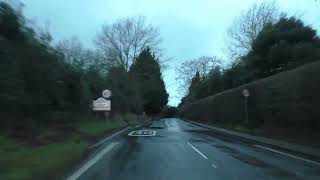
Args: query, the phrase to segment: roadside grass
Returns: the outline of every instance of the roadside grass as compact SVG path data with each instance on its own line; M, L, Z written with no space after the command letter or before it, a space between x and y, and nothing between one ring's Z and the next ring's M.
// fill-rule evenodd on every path
M90 136L100 136L104 134L107 130L110 130L122 128L127 126L128 124L124 121L119 121L111 120L108 122L105 121L107 120L94 120L90 122L89 121L85 121L79 122L78 127L79 131L84 133Z
M255 132L254 129L251 129L244 126L238 125L237 125L233 127L234 130L240 132L251 134Z
M25 144L16 142L11 139L0 136L0 152L1 156L0 161L0 179L11 180L19 180L24 179L28 180L35 179L54 179L55 176L69 167L73 164L77 162L83 155L88 145L86 142L82 142L76 143L71 141L67 141L62 143L56 143L43 146L35 147Z
M104 120L91 119L83 120L75 125L77 131L73 133L67 133L67 136L58 142L49 142L44 145L33 145L22 142L15 139L9 138L4 133L0 133L0 180L16 180L57 179L61 179L61 176L82 160L88 152L87 150L91 142L86 138L83 135L97 138L102 137L107 133L114 130L123 128L127 126L129 121L130 125L140 123L142 121L137 116L127 115L125 116L120 116L107 122ZM56 136L64 136L59 132L50 132L51 136L56 133ZM44 137L48 135L40 134L39 137Z
M102 136L107 131L124 128L125 127L129 125L134 125L138 124L142 121L144 120L144 119L138 116L130 114L125 114L127 115L117 116L109 120L101 119L94 119L90 121L86 120L87 121L80 121L77 125L78 130L81 132L86 134L90 136Z
M136 125L140 123L141 123L141 122L146 120L146 117L143 117L131 114L127 114L123 116L122 115L122 119L125 121L130 123L130 125Z

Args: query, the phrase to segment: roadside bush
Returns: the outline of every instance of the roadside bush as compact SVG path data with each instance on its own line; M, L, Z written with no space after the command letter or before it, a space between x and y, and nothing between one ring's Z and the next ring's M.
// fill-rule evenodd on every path
M283 72L273 76L257 81L229 90L217 94L186 105L179 109L179 114L181 117L202 122L216 122L238 124L244 124L245 118L244 99L242 93L242 89L249 89L250 95L248 102L249 126L254 127L262 126L271 127L278 127L295 128L303 130L320 130L320 112L318 109L320 106L320 85L319 81L320 73L320 62L318 61L290 71Z
M47 121L55 124L57 123L58 124L69 124L75 122L77 120L74 116L75 113L63 111L53 111L48 113L42 118L47 118Z

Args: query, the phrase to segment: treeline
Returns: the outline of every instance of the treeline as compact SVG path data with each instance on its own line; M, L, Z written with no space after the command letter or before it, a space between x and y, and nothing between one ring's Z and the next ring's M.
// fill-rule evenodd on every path
M183 105L214 94L263 78L298 67L307 63L320 60L320 39L315 30L305 24L300 20L294 17L290 17L282 16L278 21L266 23L250 44L250 50L244 55L238 58L230 67L223 69L219 66L215 66L206 74L202 75L198 72L193 77L188 90L188 94L183 99L179 106L183 106Z
M240 126L245 126L251 129L259 129L261 136L267 135L269 137L273 136L277 138L282 137L285 139L300 139L303 144L307 140L317 142L319 138L318 134L320 127L320 112L317 110L320 105L320 84L317 82L320 75L320 61L316 61L288 71L282 72L272 76L250 83L207 97L195 102L187 104L178 110L178 116L203 123L212 123L230 128L236 128ZM250 92L250 97L247 98L247 109L245 105L245 99L242 94L243 89L248 89Z
M0 2L0 93L1 123L5 126L20 127L33 126L33 124L62 123L68 123L76 120L76 117L82 114L91 112L91 101L100 96L103 89L111 89L112 93L112 114L129 113L143 113L152 114L160 112L167 103L168 97L161 74L161 69L158 58L153 55L153 50L143 47L135 53L140 56L132 57L134 63L127 64L131 69L127 69L120 64L108 63L115 58L109 54L103 53L98 50L93 50L82 48L74 41L63 41L54 46L52 42L52 37L48 31L38 31L26 24L26 19L23 15L4 2ZM114 52L109 47L108 52Z

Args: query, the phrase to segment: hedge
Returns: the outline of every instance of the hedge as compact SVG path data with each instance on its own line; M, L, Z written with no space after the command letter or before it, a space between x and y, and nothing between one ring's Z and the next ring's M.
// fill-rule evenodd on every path
M246 84L217 94L186 105L181 108L178 113L180 117L202 122L230 123L235 124L244 124L245 120L245 101L241 91L246 88L250 91L250 96L248 99L248 103L249 125L253 127L266 126L293 127L318 130L320 129L320 60L289 71L283 72L273 76Z

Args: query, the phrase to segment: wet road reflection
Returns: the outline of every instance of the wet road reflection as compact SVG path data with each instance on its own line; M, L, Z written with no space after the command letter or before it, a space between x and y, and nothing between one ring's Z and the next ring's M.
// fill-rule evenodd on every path
M130 180L146 179L151 180L178 180L176 179L190 180L201 179L201 180L224 179L267 179L313 179L318 180L320 176L320 167L312 165L286 157L264 151L253 146L228 137L224 137L204 128L193 125L178 119L162 119L140 129L156 130L156 135L148 137L136 137L124 136L118 140L121 145L106 155L93 167L88 170L80 179L83 180L95 179Z

